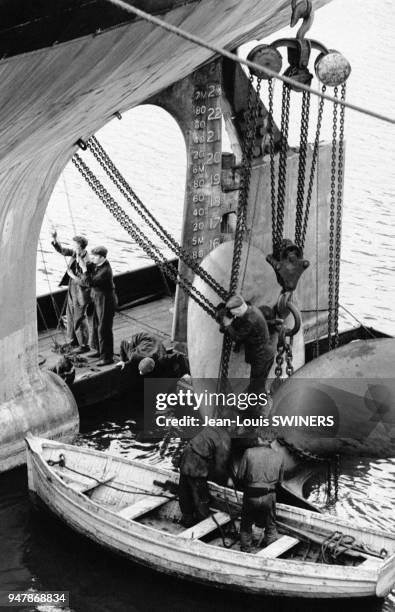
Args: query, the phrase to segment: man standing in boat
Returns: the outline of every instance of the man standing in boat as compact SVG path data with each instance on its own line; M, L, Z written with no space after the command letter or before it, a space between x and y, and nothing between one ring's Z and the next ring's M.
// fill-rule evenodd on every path
M91 249L91 256L92 262L85 263L82 261L81 266L83 271L82 282L91 288L91 295L94 307L92 326L91 348L96 352L91 357L100 356L100 361L95 365L102 366L113 363L113 320L115 312L116 298L111 266L107 259L107 248L103 246L99 246Z
M208 517L210 513L210 498L208 480L213 480L220 484L226 484L228 477L228 471L231 454L231 436L226 427L217 427L205 426L197 435L192 438L186 447L181 458L179 488L179 502L182 513L182 522L184 526L188 527Z
M270 336L267 323L265 318L261 311L257 307L247 304L242 295L235 295L230 298L226 304L227 313L222 317L221 322L220 331L224 332L228 332L237 345L244 344L245 356L245 361L251 365L250 380L249 386L247 390L250 393L256 393L265 392L266 381L273 363L275 351L270 341Z
M245 451L237 472L237 480L244 492L240 529L240 542L241 550L245 552L252 552L252 525L254 524L265 529L263 545L267 546L278 539L278 535L276 523L276 486L282 482L284 470L284 461L282 455L271 448L271 442L269 438L260 433L257 438L256 446L249 448Z
M81 266L81 262L88 262L88 255L86 249L88 242L86 238L82 236L75 236L73 239L73 248L62 247L57 237L57 232L53 230L52 237L53 239L52 244L56 251L60 253L65 257L71 257L68 268L61 281L59 286L68 286L67 305L66 309L67 329L67 344L74 347L73 353L84 353L89 351L89 331L86 312L90 299L90 288L82 282L83 271Z

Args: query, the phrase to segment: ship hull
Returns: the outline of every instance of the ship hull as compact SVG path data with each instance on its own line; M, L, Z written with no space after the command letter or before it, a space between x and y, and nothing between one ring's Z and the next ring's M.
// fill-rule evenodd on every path
M48 413L42 417L44 428L53 403L66 402L65 414L72 415L69 425L75 419L75 406L62 389L51 387L38 366L35 289L36 259L37 245L43 217L54 186L66 164L77 149L76 142L81 138L86 139L110 120L117 111L123 112L143 102L176 81L191 73L201 64L212 58L212 53L143 21L122 15L122 24L108 23L104 17L100 29L92 26L83 37L72 27L79 22L78 11L71 11L68 20L62 20L61 10L58 15L58 32L68 29L71 39L58 44L58 38L47 40L43 23L42 34L35 37L35 44L24 48L3 47L0 68L1 117L0 124L0 258L2 263L0 276L0 420L8 422L21 404L27 413L39 412L42 397L47 394ZM259 0L225 1L204 0L199 2L150 3L152 10L159 6L162 18L213 43L232 48L249 39L274 32L287 23L290 10L279 1L263 3ZM56 9L42 15L28 15L23 26L26 41L35 21L46 17L49 24L56 13ZM24 412L12 427L16 439L22 440L27 428ZM23 25L16 19L15 23L6 23L15 33ZM0 471L9 465L3 460ZM12 11L4 5L6 16ZM0 433L0 446L5 441Z

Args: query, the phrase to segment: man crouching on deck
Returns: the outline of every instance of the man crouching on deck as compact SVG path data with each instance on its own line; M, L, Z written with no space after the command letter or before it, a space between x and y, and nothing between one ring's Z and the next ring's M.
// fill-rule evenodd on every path
M271 448L271 442L268 437L258 434L256 446L246 449L237 472L237 480L244 492L240 528L240 547L242 552L252 552L252 527L254 523L259 527L265 527L263 545L267 546L278 539L278 535L276 523L276 485L281 483L283 479L284 463L282 455Z
M208 484L208 480L213 480L220 484L225 484L228 477L228 468L231 452L231 436L226 427L205 426L197 435L190 440L183 453L180 466L179 495L179 502L182 513L182 525L189 527L208 517L210 513L210 496Z

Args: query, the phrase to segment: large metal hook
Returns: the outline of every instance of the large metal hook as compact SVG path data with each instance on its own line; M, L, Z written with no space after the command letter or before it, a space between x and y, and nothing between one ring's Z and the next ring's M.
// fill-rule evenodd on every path
M304 38L306 34L310 29L314 19L314 13L311 0L292 0L291 4L292 8L292 13L290 25L293 28L299 20L299 19L303 19L303 22L296 35L296 38L300 40Z

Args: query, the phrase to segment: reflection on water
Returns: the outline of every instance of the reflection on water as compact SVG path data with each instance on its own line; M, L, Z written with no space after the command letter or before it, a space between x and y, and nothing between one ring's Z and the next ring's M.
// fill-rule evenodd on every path
M325 602L253 597L219 591L188 584L137 566L105 551L78 536L44 513L32 511L27 497L25 470L21 469L0 476L0 590L12 589L63 590L70 591L71 601L70 612L106 612L207 611L239 612L246 609L256 612L332 612L335 604L337 612L389 612L394 610L395 598L388 598L383 602L374 600L355 603L345 602ZM378 526L389 530L394 529L394 515L395 491L393 485L395 474L395 461L364 461L342 462L339 484L339 502L327 508L325 485L317 481L311 485L310 500L331 513L350 518L362 525ZM139 439L142 415L135 402L128 404L122 402L97 408L84 418L78 444L126 456L129 450L136 447L155 461L158 456L154 443ZM44 607L29 608L45 612Z
M251 598L192 586L135 566L98 549L42 515L32 514L27 496L24 469L0 476L0 590L29 588L70 591L73 612L176 611L236 611L245 610L275 612L375 611L388 612L395 610L395 598L388 598L385 602L341 603ZM346 111L347 156L346 163L341 301L362 320L389 333L395 333L393 246L395 165L391 163L394 134L392 126ZM141 198L178 239L180 234L185 175L185 146L179 128L161 110L157 116L149 107L141 107L126 114L121 123L115 120L101 131L100 139ZM316 14L313 32L315 37L344 52L354 67L347 91L350 100L388 114L392 108L395 13L391 0L368 2L336 0ZM37 291L43 294L55 288L65 265L65 261L51 250L49 234L57 226L60 239L67 241L74 233L88 233L91 245L103 243L109 247L109 257L117 273L150 263L79 179L73 167L69 166L55 189L42 229L43 258L38 256ZM366 525L394 530L395 478L395 460L342 462L339 484L339 502L326 508L325 484L313 482L310 500L330 512ZM129 406L117 407L110 405L83 423L83 432L78 443L127 456L129 449L138 446L144 452L153 452L151 444L138 439L141 417L132 401ZM321 136L327 140L331 132L326 124ZM46 267L49 273L48 279L43 275Z
M394 201L395 167L393 161L394 126L346 110L346 157L341 292L341 302L360 319L391 334L395 334L393 240L395 220ZM100 130L99 138L138 195L176 238L180 238L186 166L185 144L180 130L173 119L162 110L149 106L141 106L125 114L121 122L115 119ZM378 0L362 3L358 0L335 0L316 13L311 36L344 53L352 65L352 73L347 86L349 100L386 114L392 114L394 85L391 77L394 48L395 13L392 0ZM41 234L45 260L38 256L37 293L48 293L49 285L44 273L45 264L49 270L49 284L55 289L65 263L51 248L49 236L53 224L58 228L60 238L66 240L75 233L87 233L92 245L103 243L108 245L110 259L116 272L126 271L150 263L144 255L91 192L70 163L56 188L44 220ZM295 144L300 125L291 117L290 134L291 144ZM321 140L331 140L331 127L328 119L321 129ZM289 29L270 37L270 41L282 35L295 35ZM107 185L103 171L93 162L92 166ZM316 115L316 100L312 104L312 117ZM91 155L83 154L91 162Z

